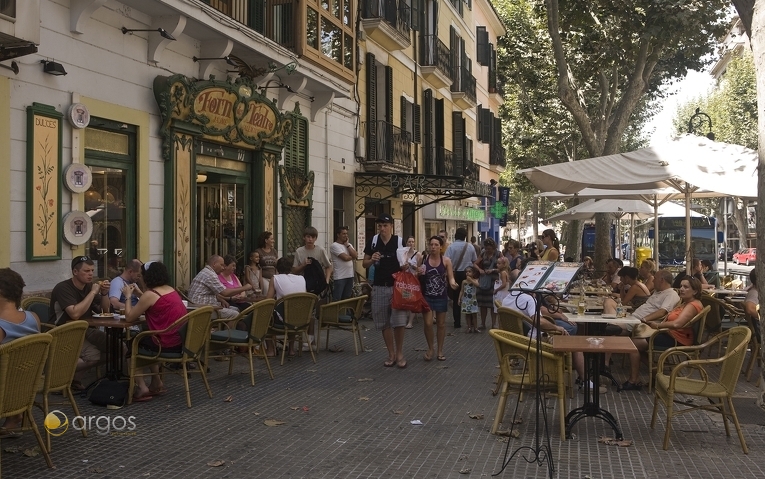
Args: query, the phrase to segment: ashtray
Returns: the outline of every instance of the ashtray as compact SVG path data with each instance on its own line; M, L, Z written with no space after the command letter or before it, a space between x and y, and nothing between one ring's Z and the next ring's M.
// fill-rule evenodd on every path
M598 346L602 344L604 340L604 338L600 337L589 337L585 339L593 346Z

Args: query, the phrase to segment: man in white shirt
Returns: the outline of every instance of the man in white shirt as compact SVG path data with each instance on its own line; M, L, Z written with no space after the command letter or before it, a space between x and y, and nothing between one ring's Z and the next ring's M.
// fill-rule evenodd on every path
M333 270L333 285L332 289L334 301L350 298L353 292L354 262L358 257L358 253L349 241L348 228L344 226L336 228L335 235L335 240L330 247L330 251Z
M459 227L455 233L455 241L446 248L445 255L451 260L453 268L455 282L460 286L466 278L466 268L473 265L477 259L477 256L474 247L466 242L467 232L465 228ZM448 290L451 296L454 328L461 328L461 309L458 303L460 289L455 290Z

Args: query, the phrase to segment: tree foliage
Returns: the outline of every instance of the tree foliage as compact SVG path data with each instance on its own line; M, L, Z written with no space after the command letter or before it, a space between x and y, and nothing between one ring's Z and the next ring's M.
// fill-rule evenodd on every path
M661 94L661 85L686 74L689 69L701 69L717 38L724 32L724 0L680 0L633 0L628 2L559 0L501 0L495 4L508 27L508 33L502 45L503 77L508 90L506 110L516 110L507 123L506 137L518 146L508 145L511 161L516 167L616 153L623 147L637 146L639 142L625 141L625 133L629 131L635 135L640 129L629 128L630 124L650 113L651 100ZM596 244L596 264L602 267L609 253L607 220L599 217ZM528 123L531 117L533 128L517 128ZM550 112L546 120L539 119L541 115Z

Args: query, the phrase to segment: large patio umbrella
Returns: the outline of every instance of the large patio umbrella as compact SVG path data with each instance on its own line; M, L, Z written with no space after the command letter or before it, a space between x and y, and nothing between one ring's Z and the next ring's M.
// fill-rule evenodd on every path
M704 137L689 135L683 135L663 144L629 152L520 170L536 186L543 191L555 191L567 194L574 194L587 188L613 190L641 190L663 188L672 188L684 195L686 204L686 253L690 246L690 198L695 191L704 190L726 196L756 197L757 193L757 175L758 157L755 151L742 146L715 142ZM658 247L653 248L658 255Z

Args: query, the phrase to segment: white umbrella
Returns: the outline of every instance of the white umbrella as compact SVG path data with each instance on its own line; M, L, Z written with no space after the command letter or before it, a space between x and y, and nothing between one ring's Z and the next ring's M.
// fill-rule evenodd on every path
M683 135L663 144L629 152L520 170L539 190L573 194L587 188L618 190L641 190L661 188L674 188L685 196L686 208L686 252L690 245L690 201L692 193L700 189L730 196L757 197L757 173L758 159L757 152L741 146L715 142L699 136ZM656 198L653 205L659 206Z

